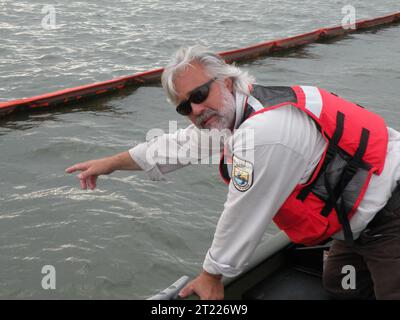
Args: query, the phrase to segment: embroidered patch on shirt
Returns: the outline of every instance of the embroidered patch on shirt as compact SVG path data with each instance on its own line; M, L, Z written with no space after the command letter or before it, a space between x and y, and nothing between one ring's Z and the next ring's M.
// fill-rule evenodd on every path
M247 161L241 159L234 155L233 156L233 166L231 178L236 189L242 192L247 191L251 186L253 182L253 164Z

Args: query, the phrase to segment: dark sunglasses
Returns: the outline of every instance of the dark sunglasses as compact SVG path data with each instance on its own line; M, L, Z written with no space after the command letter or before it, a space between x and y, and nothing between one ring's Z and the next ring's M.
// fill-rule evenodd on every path
M210 88L211 84L218 78L213 78L207 82L191 91L188 99L182 102L176 107L176 111L180 114L186 116L192 113L192 108L191 103L199 104L200 103L204 102L208 97L210 90Z

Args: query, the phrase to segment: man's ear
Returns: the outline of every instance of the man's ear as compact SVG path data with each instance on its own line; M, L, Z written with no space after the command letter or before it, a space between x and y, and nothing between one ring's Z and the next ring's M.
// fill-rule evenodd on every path
M226 78L224 81L225 86L227 87L230 92L233 92L233 82L231 78Z

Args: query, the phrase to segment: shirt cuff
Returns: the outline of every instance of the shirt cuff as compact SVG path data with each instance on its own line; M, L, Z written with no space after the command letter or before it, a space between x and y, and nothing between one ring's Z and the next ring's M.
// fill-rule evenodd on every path
M234 277L238 275L243 272L243 268L235 268L229 265L219 263L212 258L210 252L210 250L208 250L207 254L203 263L203 269L209 273L214 274L221 274L226 277Z
M151 180L166 180L164 175L161 172L153 159L150 159L150 161L148 161L147 156L147 143L141 143L134 147L129 150L129 153L132 158L145 173L149 176Z

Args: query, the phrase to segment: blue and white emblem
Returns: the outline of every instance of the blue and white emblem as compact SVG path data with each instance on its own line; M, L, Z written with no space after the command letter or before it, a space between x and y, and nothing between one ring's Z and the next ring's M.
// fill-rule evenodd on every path
M231 178L234 185L236 189L242 192L248 190L251 186L253 182L253 165L249 162L241 159L234 155L233 156L233 165Z

